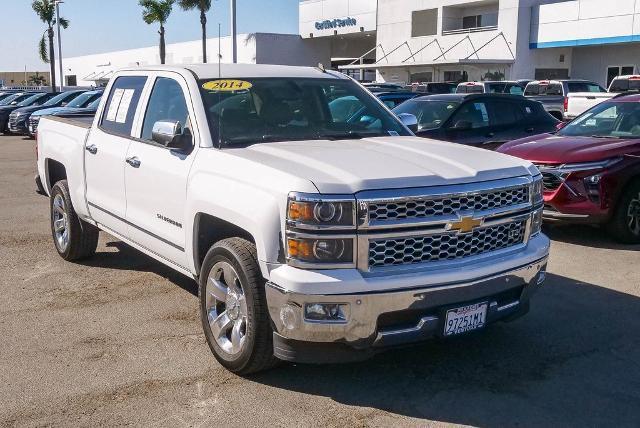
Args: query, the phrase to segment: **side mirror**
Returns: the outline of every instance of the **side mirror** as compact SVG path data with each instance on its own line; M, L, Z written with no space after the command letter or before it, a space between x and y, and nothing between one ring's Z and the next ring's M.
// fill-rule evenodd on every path
M184 133L180 121L161 120L154 123L152 130L152 140L155 142L168 148L181 149L186 149L192 144L191 135L186 129Z
M568 123L568 122L561 121L556 124L556 131L558 131L564 128Z
M472 123L468 121L463 120L459 120L461 121L458 121L454 124L453 129L458 130L468 130L472 129Z
M65 107L68 103L66 102L62 102L61 105L61 107Z
M414 133L418 131L418 121L416 116L412 114L408 113L401 113L397 115L401 122Z
M17 101L13 101L9 104L12 105L16 105L19 103Z

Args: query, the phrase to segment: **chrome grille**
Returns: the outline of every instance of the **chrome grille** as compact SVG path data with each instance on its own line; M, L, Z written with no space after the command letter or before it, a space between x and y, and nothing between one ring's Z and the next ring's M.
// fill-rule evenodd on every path
M516 221L508 223L479 228L467 233L447 232L443 233L399 238L375 239L369 240L369 268L392 266L460 259L472 256L483 254L513 246L524 242L526 226L526 221Z
M36 132L39 122L40 118L38 117L34 118L32 117L29 122L30 128L30 129L32 132Z
M456 214L461 211L481 211L512 206L529 202L529 186L519 186L517 187L492 191L479 192L474 194L463 194L458 196L434 197L419 197L394 201L381 201L369 202L369 219L375 221L386 221L423 218Z

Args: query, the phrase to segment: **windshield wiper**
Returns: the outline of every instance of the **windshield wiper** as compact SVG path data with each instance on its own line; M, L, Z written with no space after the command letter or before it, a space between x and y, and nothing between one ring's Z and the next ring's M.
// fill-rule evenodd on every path
M592 135L589 137L596 138L605 138L614 139L618 139L623 138L619 136L607 135Z
M361 139L365 138L381 136L383 134L377 133L361 133L354 131L349 131L345 133L319 133L317 136L318 138L330 140L356 139Z

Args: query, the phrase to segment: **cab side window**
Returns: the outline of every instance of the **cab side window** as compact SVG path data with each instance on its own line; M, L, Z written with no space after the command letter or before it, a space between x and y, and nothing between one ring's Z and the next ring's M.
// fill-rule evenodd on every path
M154 124L159 121L179 121L183 129L190 127L189 114L183 91L178 82L170 78L159 77L156 80L148 103L143 124L141 139L152 141L152 132Z
M473 129L487 127L489 126L489 117L487 107L485 102L477 101L479 102L469 102L463 105L455 114L451 122L454 127L460 127L462 123L463 123Z
M130 137L133 121L135 115L142 91L147 80L147 76L123 76L117 78L113 85L109 94L107 102L103 112L100 124L101 129L109 133L126 137Z

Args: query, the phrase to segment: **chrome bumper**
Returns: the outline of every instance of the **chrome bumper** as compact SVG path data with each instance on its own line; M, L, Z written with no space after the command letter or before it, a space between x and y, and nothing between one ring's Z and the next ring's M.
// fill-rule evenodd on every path
M487 301L489 305L487 316L488 323L527 309L529 299L543 281L545 276L547 256L534 262L506 272L472 281L390 292L355 294L313 295L288 292L274 283L267 283L266 294L269 312L275 326L276 334L284 339L303 342L340 343L356 349L394 345L419 341L439 334L443 326L443 310L452 305L462 305L469 302ZM346 322L320 322L304 320L304 308L307 303L337 303L346 305ZM414 324L379 326L379 321L384 314L402 314L404 313L418 314ZM513 296L507 301L499 301L499 295Z

